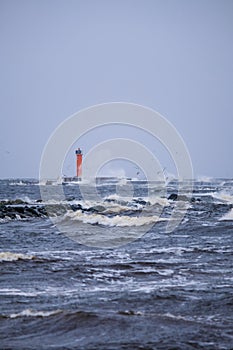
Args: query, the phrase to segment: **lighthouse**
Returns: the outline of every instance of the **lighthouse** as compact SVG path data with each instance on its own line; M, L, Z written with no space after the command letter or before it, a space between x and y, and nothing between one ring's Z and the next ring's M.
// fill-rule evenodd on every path
M75 151L76 157L76 175L78 179L79 182L81 180L82 172L82 152L80 148L79 148Z

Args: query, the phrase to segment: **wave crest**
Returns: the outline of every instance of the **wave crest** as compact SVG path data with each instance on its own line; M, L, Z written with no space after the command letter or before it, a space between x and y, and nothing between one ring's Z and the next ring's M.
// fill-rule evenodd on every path
M9 318L27 317L46 317L57 314L62 312L61 310L45 311L35 311L30 309L26 309L18 313L14 313L9 315Z
M233 219L233 207L232 209L220 218L219 221L232 221Z
M5 252L0 252L0 262L14 261L21 260L31 260L35 259L35 256L31 255L21 254L22 253Z
M157 216L126 216L127 215L121 216L117 215L113 217L109 217L104 215L98 214L88 214L78 210L79 211L73 212L69 211L65 216L65 217L70 219L79 221L88 224L96 225L97 224L105 226L113 227L114 226L120 227L137 226L149 225L155 223L159 221L162 221L166 220Z

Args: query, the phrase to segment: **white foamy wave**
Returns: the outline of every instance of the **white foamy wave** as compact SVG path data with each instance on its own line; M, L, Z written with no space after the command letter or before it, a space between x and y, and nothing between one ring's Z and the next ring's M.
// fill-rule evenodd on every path
M119 201L122 199L118 194L112 194L106 197L105 198L106 200Z
M18 180L16 180L14 181L12 181L8 184L11 186L26 186L29 185L21 180L16 181Z
M151 216L147 217L143 216L135 217L125 216L121 216L117 215L113 217L109 217L104 215L98 214L90 214L82 213L82 211L77 210L79 211L73 212L69 212L64 216L73 219L74 220L80 221L86 224L97 224L105 226L113 227L114 226L120 227L137 226L149 225L155 223L159 221L165 221L166 219L159 218L158 216Z
M219 219L219 221L229 221L233 220L233 208L228 212L224 215L224 216Z
M66 202L68 201L64 200L50 199L46 201L43 201L43 205L64 205L68 203ZM70 202L71 204L73 203L71 202Z
M230 204L233 204L233 196L226 192L218 192L220 193L216 193L212 194L213 198L221 201L222 202L226 202Z
M119 195L115 194L105 197L105 200L109 200L114 201L118 203L126 202L127 203L136 204L138 200L140 201L142 200L146 202L148 204L153 205L158 204L162 206L169 206L170 204L167 198L157 196L153 195L154 196L135 198L137 197L132 198L126 197L120 197Z
M149 201L151 205L160 204L158 205L165 206L169 206L170 204L169 200L166 198L164 198L156 196L150 196L147 200ZM144 200L146 200L145 197Z
M0 218L0 223L5 223L11 220L9 217L4 217L6 218Z
M35 201L27 196L21 196L23 197L19 197L19 199L26 203L29 203L30 205L30 203L34 204L35 202Z
M107 207L104 211L105 214L113 214L122 213L129 210L130 209L131 211L135 211L138 209L135 207L130 208L127 206L125 206L117 204L113 204L113 205Z
M83 178L81 182L82 183L75 181L63 182L63 184L65 184L67 186L75 186L79 185L77 186L82 185L80 186L88 185L95 186L95 180L90 178Z
M57 314L62 312L61 310L47 311L36 311L29 309L25 309L27 310L23 310L22 312L10 314L9 316L10 318L25 317L46 317Z
M168 312L169 313L162 314L158 314L158 315L163 317L170 318L178 320L190 321L190 318L189 317L185 317L180 315L175 315Z
M0 252L0 262L9 261L26 260L30 260L35 259L35 256L31 255L27 255L19 253L5 252Z

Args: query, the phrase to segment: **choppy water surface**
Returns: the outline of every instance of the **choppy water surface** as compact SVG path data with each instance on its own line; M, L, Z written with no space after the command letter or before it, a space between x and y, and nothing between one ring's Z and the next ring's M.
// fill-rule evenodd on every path
M107 183L97 184L102 197L102 203L83 203L77 184L64 186L69 210L64 213L55 210L56 202L48 203L60 220L71 220L80 234L80 240L89 237L90 244L100 228L112 235L117 247L109 249L80 244L60 232L46 214L45 203L41 202L38 183L34 180L0 180L0 301L0 349L185 349L233 349L233 180L215 179L208 182L195 181L193 194L188 203L188 210L181 224L170 234L165 229L176 200L187 200L185 196L176 198L177 182L170 183L165 194L160 191L158 184L134 183L134 197L130 199L124 195L124 188L116 196L116 184ZM119 241L117 234L137 235L150 222L150 227L142 237L130 242ZM148 196L148 186L154 190L153 196ZM87 183L90 192L93 187Z

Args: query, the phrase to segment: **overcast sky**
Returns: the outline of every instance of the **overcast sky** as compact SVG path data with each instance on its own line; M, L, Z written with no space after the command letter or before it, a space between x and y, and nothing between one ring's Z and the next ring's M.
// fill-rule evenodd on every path
M40 157L45 144L55 128L68 117L81 109L104 102L119 101L133 102L153 108L167 118L175 127L185 140L192 159L195 176L202 175L218 177L233 177L232 137L233 129L233 0L227 0L39 0L0 0L0 158L1 162L0 178L13 177L38 177Z

